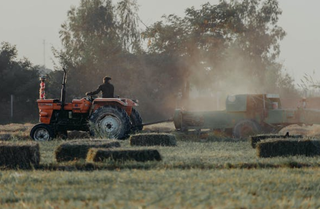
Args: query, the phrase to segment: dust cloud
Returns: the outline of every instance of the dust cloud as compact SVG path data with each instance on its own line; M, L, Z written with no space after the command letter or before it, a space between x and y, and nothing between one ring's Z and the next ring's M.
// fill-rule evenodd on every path
M255 94L272 93L277 94L277 85L275 81L278 71L270 69L269 72L263 71L259 65L259 60L250 59L237 50L228 49L226 52L228 56L223 60L213 62L209 60L204 61L196 60L196 62L201 64L191 66L187 71L186 76L183 78L185 83L184 88L180 93L184 95L181 98L177 97L175 104L178 108L181 108L194 111L201 111L220 110L225 109L225 101L228 95L245 94ZM172 102L168 101L167 106L173 106Z

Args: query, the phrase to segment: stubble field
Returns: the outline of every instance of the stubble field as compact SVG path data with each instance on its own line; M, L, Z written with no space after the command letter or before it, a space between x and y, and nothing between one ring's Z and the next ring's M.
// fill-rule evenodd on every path
M154 147L161 153L163 160L159 162L151 162L143 163L133 162L119 163L111 161L95 164L87 164L83 161L66 163L57 163L54 158L54 150L63 141L58 139L53 141L40 143L41 161L39 167L31 170L0 170L0 198L1 208L320 208L320 157L283 157L266 159L258 158L255 151L248 141L240 141L212 133L204 136L188 135L174 132L177 137L177 147ZM27 136L28 126L24 130L11 126L0 126L0 134L10 134L15 136L11 140L28 140ZM319 127L294 127L289 130L293 133L304 133L317 137ZM171 132L171 126L166 124L152 126L144 131ZM130 147L129 141L121 141L122 147Z

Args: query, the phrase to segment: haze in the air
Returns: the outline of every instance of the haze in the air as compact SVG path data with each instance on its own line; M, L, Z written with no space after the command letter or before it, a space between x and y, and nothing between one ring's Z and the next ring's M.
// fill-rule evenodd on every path
M53 68L53 56L51 50L52 47L59 48L61 46L59 36L60 25L67 19L67 12L71 6L77 6L81 0L67 0L63 1L39 0L20 1L14 0L0 0L0 42L9 42L17 47L19 57L26 57L35 65L45 65L49 68ZM279 59L284 65L286 70L298 83L304 74L313 75L316 80L320 80L320 70L319 65L320 55L318 48L320 45L320 13L317 11L320 6L320 1L314 0L305 1L297 0L280 0L279 5L283 12L281 16L279 25L283 27L287 34L285 38L281 43L281 54ZM139 14L144 24L149 25L160 19L162 15L174 13L183 16L185 9L192 6L198 8L203 4L207 2L214 4L218 3L218 0L174 0L138 0L138 4L140 5ZM140 27L144 27L142 23Z

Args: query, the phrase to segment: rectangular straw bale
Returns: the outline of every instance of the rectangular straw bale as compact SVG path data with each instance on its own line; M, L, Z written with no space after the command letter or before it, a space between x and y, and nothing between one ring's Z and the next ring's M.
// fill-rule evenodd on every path
M55 157L57 161L57 162L72 161L82 159L86 159L87 154L90 148L107 148L120 147L120 143L116 141L106 140L89 140L83 141L75 140L73 141L65 142L61 144L56 148L55 153Z
M175 136L171 134L159 133L149 133L147 134L141 134L131 135L130 138L130 145L133 146L176 146L176 140Z
M258 143L263 140L269 139L284 138L282 139L287 138L291 138L296 139L303 138L303 136L301 135L292 135L288 136L284 135L275 135L262 134L260 135L250 136L250 140L252 148L256 148L257 143Z
M40 157L39 144L34 142L21 142L17 143L13 142L0 142L0 167L5 168L11 168L16 169L14 168L25 169L29 169L33 167L38 166L40 162Z
M101 162L107 159L113 160L116 161L137 161L141 162L152 161L161 161L161 156L158 150L152 149L99 149L93 148L89 150L87 157L87 162Z
M269 157L292 156L300 155L309 156L316 156L320 155L320 141L318 140L312 140L306 139L308 140L286 139L273 139L275 140L270 140L259 142L257 145L257 155L260 157L265 158Z
M12 138L11 134L0 134L0 140L3 141L7 141Z

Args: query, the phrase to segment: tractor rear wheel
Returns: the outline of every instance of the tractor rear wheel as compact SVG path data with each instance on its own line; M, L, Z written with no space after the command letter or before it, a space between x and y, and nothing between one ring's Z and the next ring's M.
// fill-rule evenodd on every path
M49 125L45 124L37 124L31 129L30 134L31 138L36 141L48 141L53 139L55 135L53 130Z
M234 126L233 131L233 136L236 138L243 139L247 138L251 135L255 135L261 133L261 128L259 124L253 120L249 120L250 119L246 120L242 120L240 121Z
M121 109L120 107L112 106L105 106L98 109L91 115L90 120L91 124L90 126L90 130L93 135L102 137L118 139L124 139L129 136L128 135L130 131L130 120L125 110Z
M132 107L132 112L130 116L131 127L131 131L133 132L140 131L143 129L142 120L142 119L138 111L133 108Z

